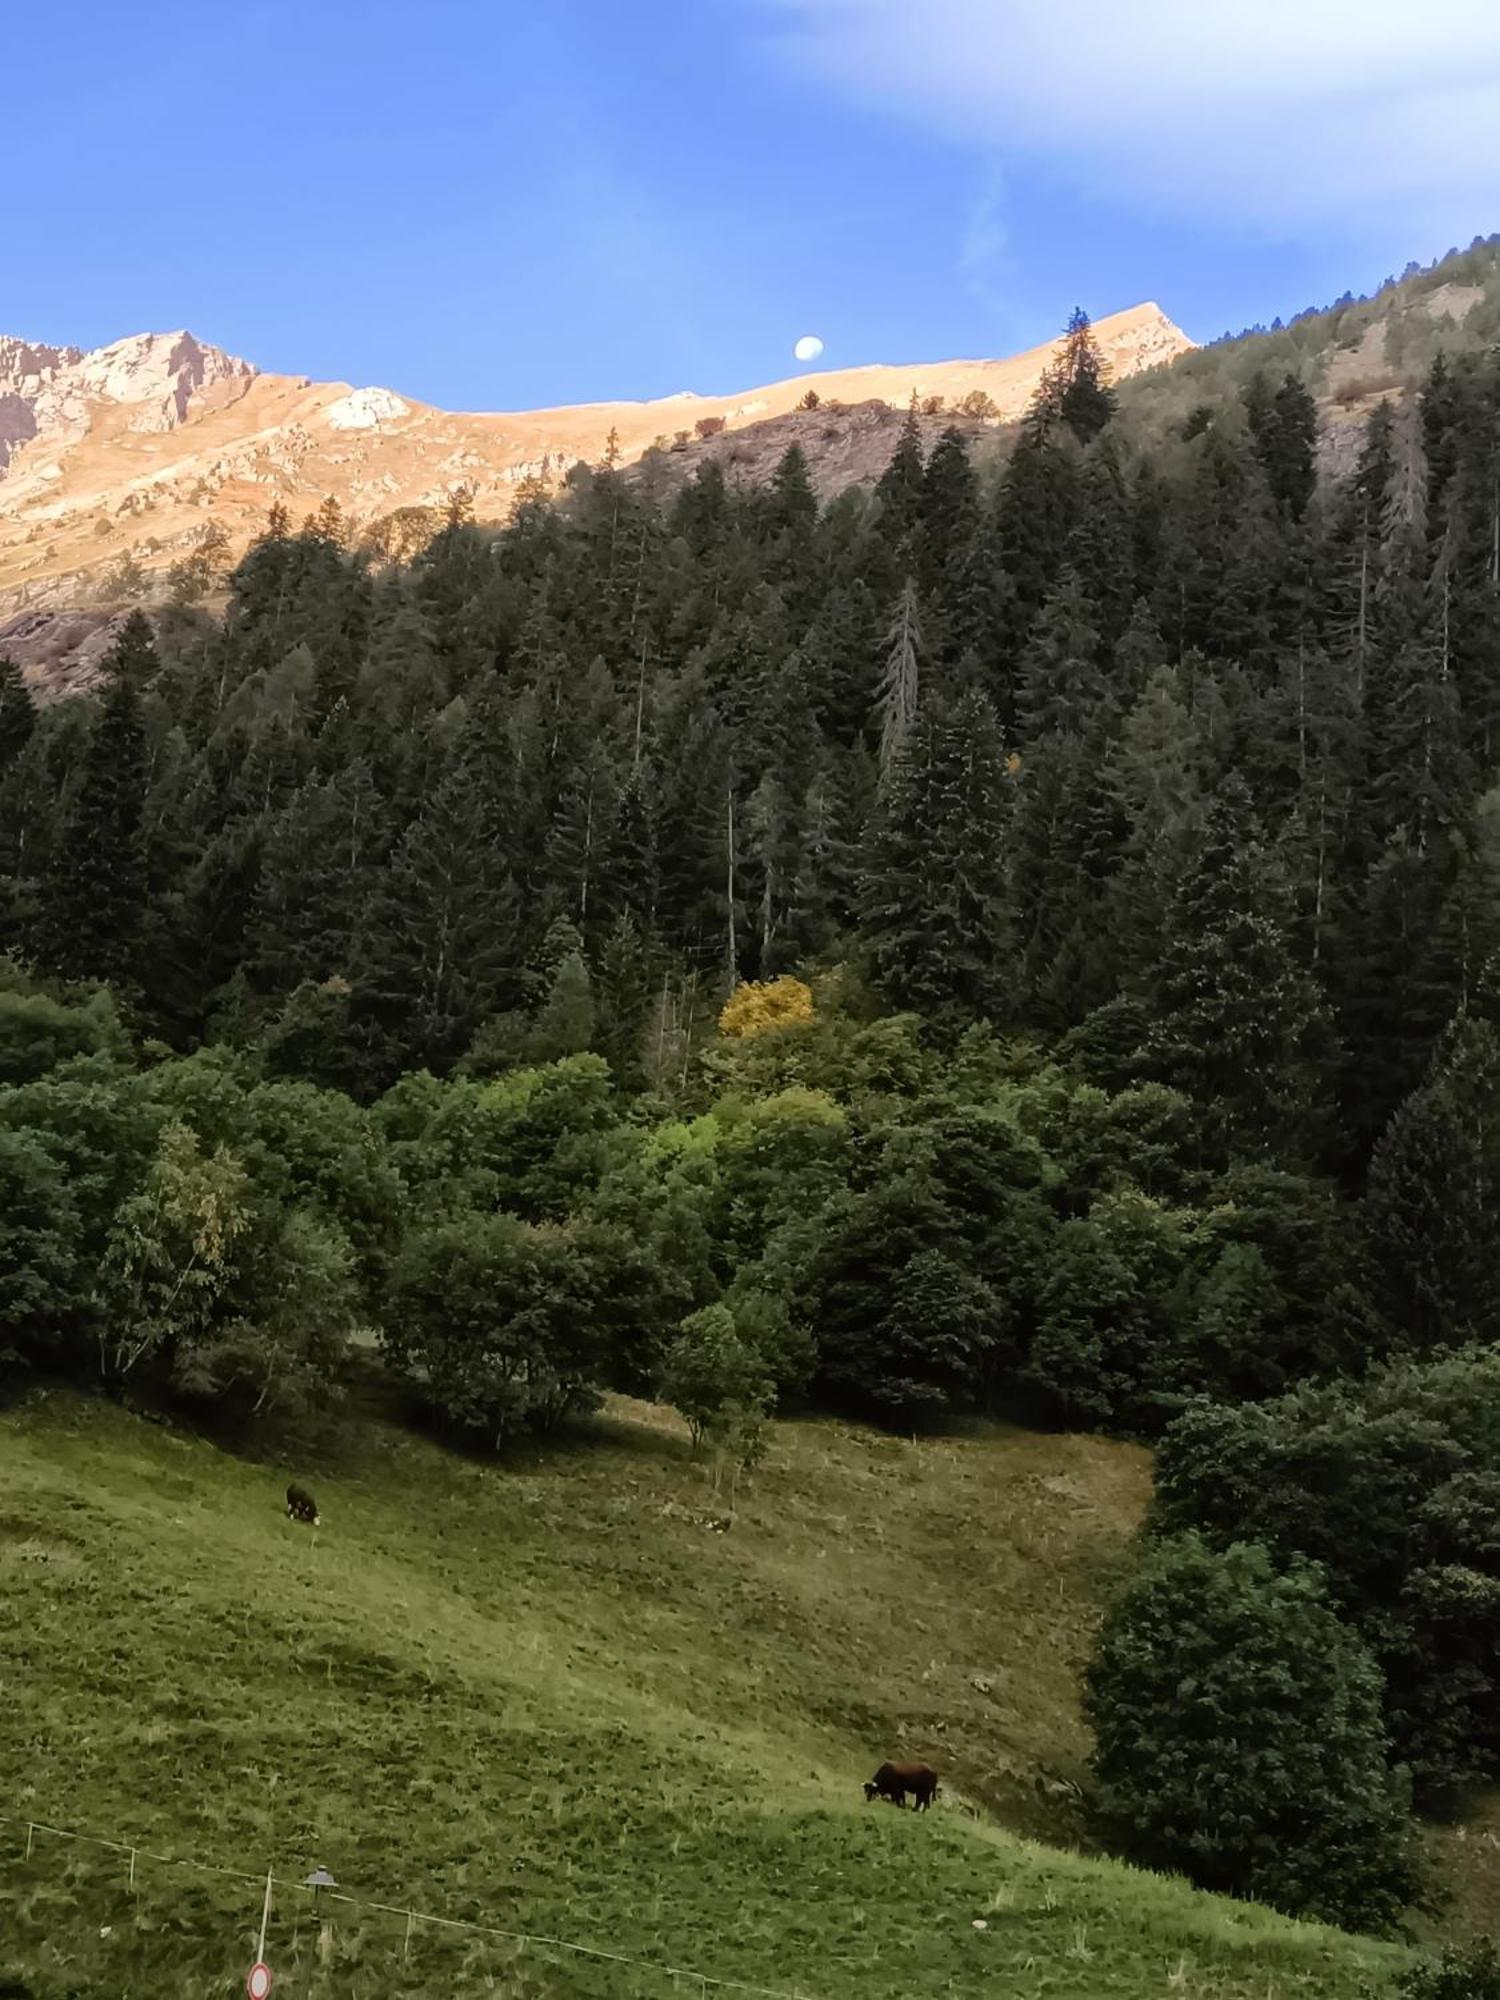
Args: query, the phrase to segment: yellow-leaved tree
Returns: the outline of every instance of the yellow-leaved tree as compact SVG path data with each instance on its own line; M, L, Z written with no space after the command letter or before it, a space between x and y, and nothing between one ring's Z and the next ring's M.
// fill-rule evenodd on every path
M753 1037L771 1030L806 1024L814 1018L813 992L805 983L787 974L770 981L742 983L729 997L719 1016L719 1030L726 1036L742 1038Z

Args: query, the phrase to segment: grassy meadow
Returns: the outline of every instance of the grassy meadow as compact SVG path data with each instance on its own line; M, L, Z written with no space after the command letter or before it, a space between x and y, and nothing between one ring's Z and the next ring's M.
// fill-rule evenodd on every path
M367 1413L281 1463L250 1459L103 1402L52 1391L0 1417L0 1968L43 2000L168 2000L236 1991L256 1945L264 1871L292 1883L325 1866L352 1903L278 1891L266 1941L280 1996L629 1995L712 1992L666 1967L818 2000L997 1993L1056 1996L1351 1996L1383 1986L1401 1954L1039 1841L1072 1837L1086 1745L1075 1692L1100 1588L1139 1517L1149 1478L1145 1454L1103 1441L1000 1431L915 1444L830 1423L778 1424L769 1463L740 1493L733 1525L668 1413L620 1401L567 1448L491 1462L457 1455ZM925 1756L943 1771L946 1796L925 1816L865 1805L860 1784L884 1755ZM280 1511L288 1476L312 1485L324 1514L315 1534ZM403 1916L408 1910L591 1947L598 1957ZM34 1833L27 1859L27 1820L139 1847L133 1884L127 1854Z

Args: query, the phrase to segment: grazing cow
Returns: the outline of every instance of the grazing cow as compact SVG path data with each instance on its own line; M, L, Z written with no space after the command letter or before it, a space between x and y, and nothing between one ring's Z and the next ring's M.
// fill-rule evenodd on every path
M300 1485L292 1484L286 1490L286 1510L288 1517L315 1527L319 1525L320 1517L316 1502L311 1494Z
M867 1802L881 1797L898 1806L904 1806L907 1793L912 1793L914 1810L924 1810L929 1807L939 1788L937 1774L925 1764L895 1763L887 1762L882 1764L872 1778L864 1787Z

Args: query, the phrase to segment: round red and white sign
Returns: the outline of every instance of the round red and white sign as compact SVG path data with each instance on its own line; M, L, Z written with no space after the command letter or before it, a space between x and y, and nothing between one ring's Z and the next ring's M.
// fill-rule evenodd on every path
M273 1984L273 1975L269 1966L262 1961L253 1965L246 1976L245 1985L249 2000L268 2000Z

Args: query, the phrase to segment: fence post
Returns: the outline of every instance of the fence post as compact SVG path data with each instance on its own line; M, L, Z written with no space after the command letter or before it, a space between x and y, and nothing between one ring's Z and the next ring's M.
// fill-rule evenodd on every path
M134 1894L137 1851L133 1846L130 1851L128 1877L128 1889L130 1893Z
M272 1872L268 1870L264 1895L256 1960L257 1964L264 1961L265 1945L272 1900L273 1877Z
M413 1924L413 1912L408 1909L403 1948L403 1960L409 1958L409 1954Z
M32 1858L34 1830L34 1824L28 1821L27 1828L26 1860L28 1861Z

